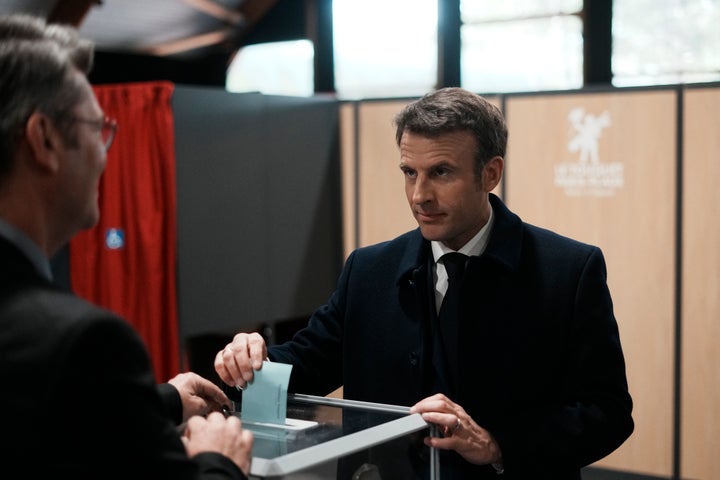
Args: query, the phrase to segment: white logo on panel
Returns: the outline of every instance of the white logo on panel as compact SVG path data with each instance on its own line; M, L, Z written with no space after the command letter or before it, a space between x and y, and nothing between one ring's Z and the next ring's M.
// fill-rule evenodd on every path
M581 106L570 111L568 118L572 135L567 145L568 153L577 154L577 160L558 164L554 168L554 185L563 188L566 194L572 196L609 196L614 195L615 191L623 186L624 182L623 170L624 166L621 162L607 163L602 163L600 159L599 140L603 130L611 125L610 114L606 110L599 115L588 114Z

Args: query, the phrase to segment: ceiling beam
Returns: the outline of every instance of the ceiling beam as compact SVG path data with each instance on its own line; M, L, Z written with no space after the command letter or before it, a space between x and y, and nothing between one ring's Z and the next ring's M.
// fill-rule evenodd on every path
M153 45L145 48L139 49L140 53L158 56L165 56L177 54L204 47L216 45L226 41L234 35L235 31L231 28L220 30L172 41Z
M209 15L219 19L229 25L230 27L183 39L158 44L142 49L142 53L158 56L165 56L177 54L200 48L206 47L236 40L238 36L246 32L262 19L278 0L245 0L237 11L231 10L211 0L183 0L186 4Z
M229 25L237 26L243 24L245 20L244 15L238 11L229 9L211 0L184 0L184 2L195 9L220 20Z
M102 0L57 0L54 6L48 15L46 20L48 23L67 24L79 28L92 6L102 4Z

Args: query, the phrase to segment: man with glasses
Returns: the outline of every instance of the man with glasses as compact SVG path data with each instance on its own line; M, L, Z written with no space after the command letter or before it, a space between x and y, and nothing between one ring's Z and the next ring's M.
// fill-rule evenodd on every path
M23 478L124 479L132 478L181 479L217 478L244 479L249 472L253 434L242 429L238 418L218 412L229 400L215 384L189 371L161 385L155 385L148 353L139 336L125 319L84 301L54 285L48 259L81 230L92 227L99 221L98 188L117 124L103 114L86 76L92 64L93 44L79 38L73 28L46 25L42 20L26 16L0 16L0 375L4 446L0 455L6 466L14 463ZM180 435L177 424L184 421Z
M106 116L104 116L99 119L87 119L74 117L74 121L82 123L86 123L95 127L99 132L106 152L108 151L114 139L117 128L117 121Z

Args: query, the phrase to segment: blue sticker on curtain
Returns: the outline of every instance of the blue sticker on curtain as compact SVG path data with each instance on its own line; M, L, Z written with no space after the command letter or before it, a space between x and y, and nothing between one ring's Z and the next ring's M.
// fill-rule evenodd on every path
M125 244L125 235L123 229L114 228L106 229L105 242L107 248L113 250L124 248Z

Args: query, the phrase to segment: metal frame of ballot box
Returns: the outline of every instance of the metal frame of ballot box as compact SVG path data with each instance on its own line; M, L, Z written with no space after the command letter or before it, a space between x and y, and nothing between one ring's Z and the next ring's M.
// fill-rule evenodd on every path
M431 435L438 435L436 426L426 423L420 414L410 414L408 407L352 400L289 393L286 425L266 424L243 421L243 427L253 432L254 442L250 475L250 479L292 479L297 480L327 478L335 478L336 463L344 457L429 428ZM429 480L440 480L437 450L430 447ZM355 425L347 420L357 414L361 420ZM372 473L365 476L353 476L353 478L380 478Z

